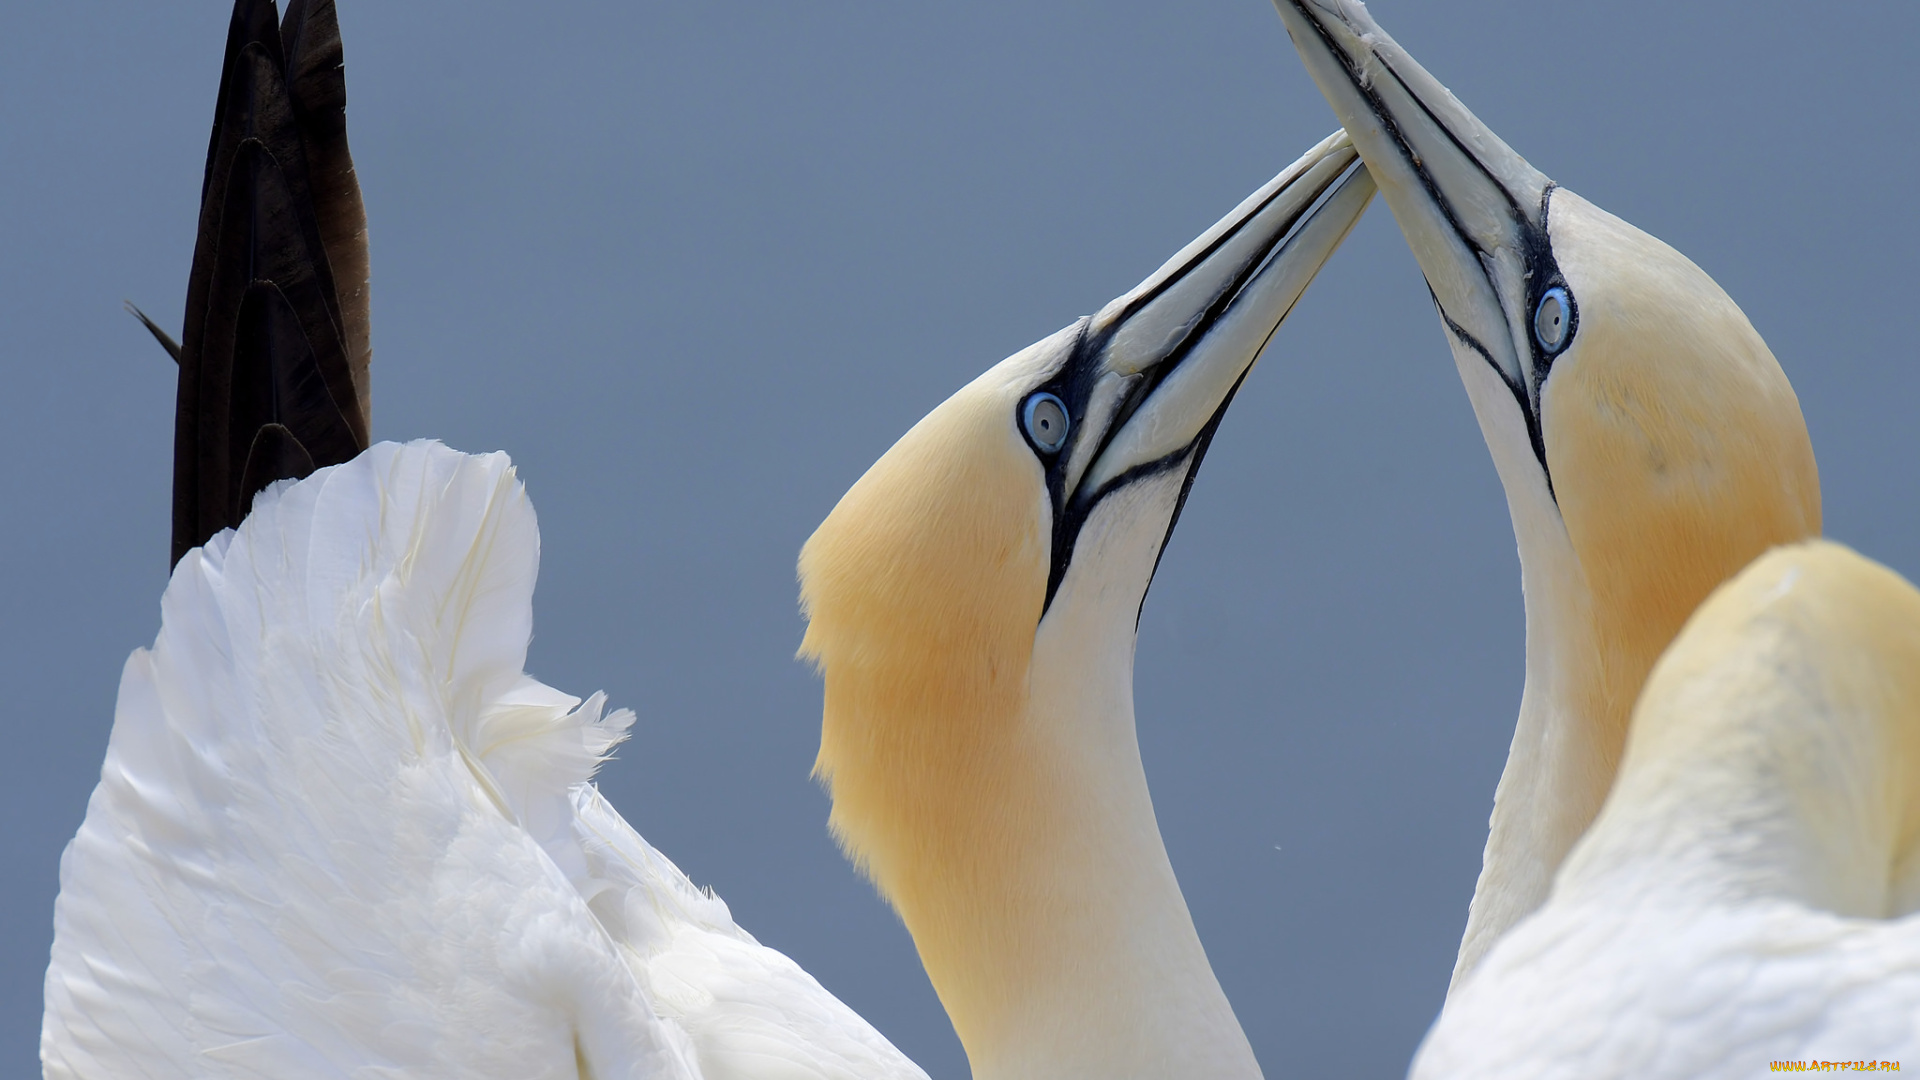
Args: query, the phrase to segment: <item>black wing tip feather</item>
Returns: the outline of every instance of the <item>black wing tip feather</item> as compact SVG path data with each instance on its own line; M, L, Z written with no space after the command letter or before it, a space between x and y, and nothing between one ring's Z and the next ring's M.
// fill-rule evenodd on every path
M176 418L173 561L243 518L261 487L350 459L367 445L364 218L345 143L344 81L333 0L293 0L284 24L273 0L235 0L209 148L186 316L178 352L180 380ZM334 262L346 262L351 303L343 305ZM165 346L164 332L133 309Z
M123 306L125 310L139 320L177 365L181 362L181 346L176 340L130 300L123 300Z
M316 219L333 274L349 369L365 426L370 426L369 265L364 207L347 137L344 55L335 0L290 0L280 30L292 104L307 150Z

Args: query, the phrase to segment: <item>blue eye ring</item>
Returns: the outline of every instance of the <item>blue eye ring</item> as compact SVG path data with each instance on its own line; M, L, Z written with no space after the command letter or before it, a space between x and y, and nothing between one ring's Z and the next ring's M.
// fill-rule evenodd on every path
M1554 286L1544 292L1535 310L1532 321L1536 340L1548 355L1554 355L1565 348L1570 338L1573 324L1573 307L1570 293L1563 286Z
M1048 454L1057 453L1065 444L1071 425L1069 414L1063 401L1054 394L1042 391L1030 395L1024 403L1021 412L1023 429L1028 438L1039 451Z

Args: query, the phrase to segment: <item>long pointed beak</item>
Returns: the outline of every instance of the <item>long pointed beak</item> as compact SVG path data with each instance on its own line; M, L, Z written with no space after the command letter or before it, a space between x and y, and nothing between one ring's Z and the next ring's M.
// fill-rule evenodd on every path
M1084 323L1083 338L1067 373L1085 384L1084 430L1102 437L1080 439L1064 479L1074 502L1091 503L1127 475L1181 461L1225 409L1233 393L1302 294L1363 213L1376 187L1343 131L1330 136L1275 177L1140 284Z
M1297 50L1377 180L1429 284L1449 334L1460 346L1479 353L1501 376L1519 400L1544 463L1537 422L1540 387L1553 354L1534 335L1533 314L1548 291L1562 285L1547 236L1547 206L1554 184L1486 127L1373 21L1359 0L1273 0Z
M1345 132L1336 132L1289 166L1135 288L1056 337L1071 353L1044 390L1058 396L1075 419L1073 440L1047 477L1054 506L1054 562L1047 595L1049 604L1063 577L1081 527L1101 498L1133 481L1181 468L1190 479L1236 390L1303 292L1364 212L1376 188Z

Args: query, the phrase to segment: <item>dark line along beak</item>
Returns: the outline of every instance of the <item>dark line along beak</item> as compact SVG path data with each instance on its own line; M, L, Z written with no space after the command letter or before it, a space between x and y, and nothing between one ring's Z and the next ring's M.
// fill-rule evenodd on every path
M1427 280L1450 336L1491 364L1519 401L1536 454L1545 469L1545 452L1539 424L1539 395L1554 353L1564 349L1575 327L1573 310L1552 354L1534 336L1531 317L1548 290L1563 284L1547 235L1547 206L1554 184L1502 141L1376 25L1359 0L1273 0L1300 55L1375 176Z
M1080 526L1100 498L1132 480L1185 465L1189 483L1211 435L1238 386L1296 302L1363 213L1376 187L1344 132L1336 132L1283 171L1135 288L1081 323L1071 358L1048 388L1065 400L1075 418L1076 437L1048 472L1056 513L1049 602L1065 573Z

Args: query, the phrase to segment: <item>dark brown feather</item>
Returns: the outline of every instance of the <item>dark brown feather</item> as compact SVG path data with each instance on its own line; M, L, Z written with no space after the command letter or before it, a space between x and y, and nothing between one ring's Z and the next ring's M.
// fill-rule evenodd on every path
M236 0L208 159L182 338L176 430L173 560L244 517L256 492L271 482L348 460L369 444L364 371L357 380L350 359L345 312L316 207L326 203L337 220L360 213L357 187L351 191L352 213L341 210L340 161L352 180L345 148L337 30L331 33L331 68L325 59L329 35L293 36L301 56L318 57L318 73L303 86L312 116L333 116L331 136L322 122L317 130L338 145L315 156L289 87L280 28L273 0ZM358 252L359 341L365 343L365 222L338 243ZM312 160L330 162L325 199L316 199ZM331 2L324 0L326 12L304 15L308 29L333 27ZM326 96L328 70L334 79L333 97Z
M369 258L365 211L347 140L344 57L334 0L292 0L280 25L289 94L306 151L316 219L335 282L348 362L362 413L362 425L370 428Z
M149 317L136 305L129 300L123 300L124 308L139 320L177 365L181 360L181 346L175 339Z

